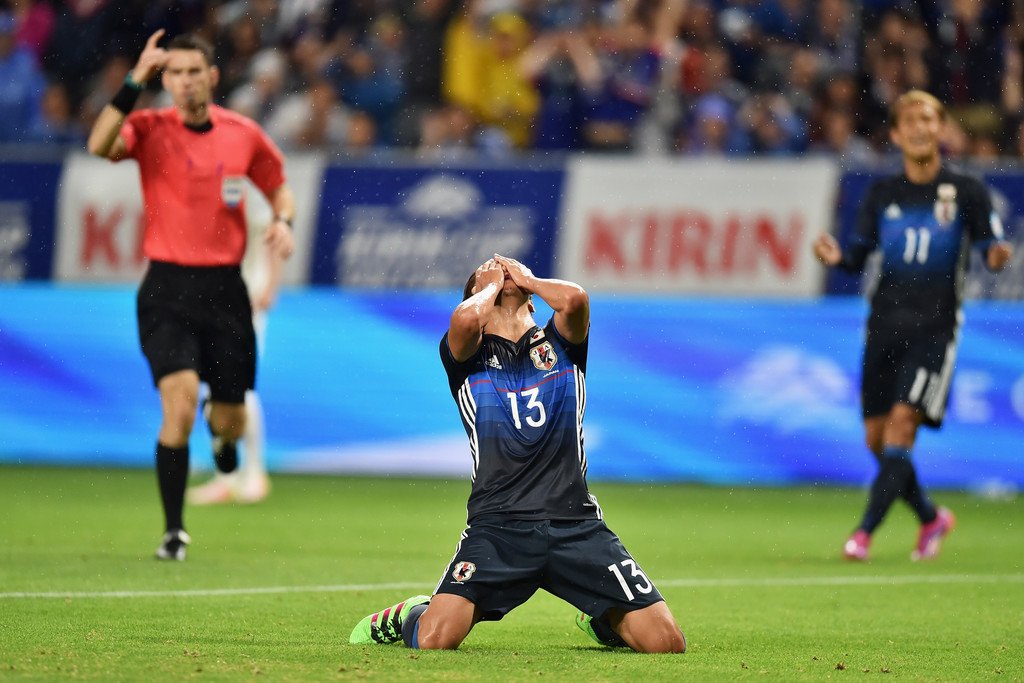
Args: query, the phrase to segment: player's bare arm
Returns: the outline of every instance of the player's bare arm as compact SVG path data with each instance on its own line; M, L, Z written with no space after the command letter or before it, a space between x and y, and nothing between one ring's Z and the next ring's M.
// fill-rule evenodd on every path
M93 155L107 158L115 161L124 158L126 150L124 141L119 134L128 112L120 109L112 103L105 106L91 129L87 143L87 149ZM167 51L157 45L165 32L161 29L153 33L149 39L129 77L138 90L165 65L168 57Z
M988 249L986 255L986 264L989 269L996 272L1001 271L1013 259L1014 249L1011 243L1003 241L999 241L992 244Z
M537 278L528 267L516 260L496 254L494 260L502 266L516 285L529 294L535 294L553 309L555 325L561 335L568 341L575 344L585 341L589 328L589 297L586 291L578 284L562 280Z
M817 259L826 266L836 266L842 261L842 252L838 243L835 238L828 234L821 234L815 241L812 246L813 251Z
M474 294L458 305L451 316L448 334L448 345L453 357L460 362L467 360L479 349L485 325L501 292L505 277L503 267L492 258L480 266L475 273Z
M294 239L292 234L291 225L295 211L295 205L294 194L288 185L284 183L268 197L274 213L274 217L264 236L264 240L270 252L276 255L281 259L288 259L294 251Z

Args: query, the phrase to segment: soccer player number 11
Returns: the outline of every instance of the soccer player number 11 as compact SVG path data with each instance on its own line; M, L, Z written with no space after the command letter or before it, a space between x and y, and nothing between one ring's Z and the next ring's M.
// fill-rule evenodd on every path
M918 229L910 228L905 229L906 241L906 245L903 255L903 259L906 263L910 263L915 260L915 252L917 262L922 264L927 261L928 251L930 240L930 231L926 228L916 228Z

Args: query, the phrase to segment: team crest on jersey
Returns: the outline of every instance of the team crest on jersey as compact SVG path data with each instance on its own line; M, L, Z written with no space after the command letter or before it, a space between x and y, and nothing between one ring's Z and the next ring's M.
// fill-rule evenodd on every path
M956 218L958 207L956 200L957 192L955 185L948 183L943 183L938 185L937 192L937 197L934 207L934 216L941 226L945 227L950 225Z
M473 562L461 561L456 564L451 576L459 583L463 583L471 579L477 568Z
M544 341L544 342L530 349L530 356L536 368L545 371L549 370L556 364L558 359L550 342Z

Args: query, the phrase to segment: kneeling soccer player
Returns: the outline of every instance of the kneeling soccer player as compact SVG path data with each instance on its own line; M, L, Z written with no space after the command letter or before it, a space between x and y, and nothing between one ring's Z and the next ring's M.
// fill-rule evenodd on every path
M420 649L456 649L478 621L499 620L541 588L579 608L576 624L597 642L647 653L684 653L685 638L660 593L602 519L602 510L587 488L582 422L586 401L585 380L589 324L589 297L579 284L535 277L525 265L497 254L474 271L466 285L463 302L452 313L449 329L440 342L440 355L469 440L473 464L472 488L468 503L468 525L433 596L415 596L364 618L350 634L351 644L398 642ZM534 293L552 308L555 314L544 328L535 325L532 297Z

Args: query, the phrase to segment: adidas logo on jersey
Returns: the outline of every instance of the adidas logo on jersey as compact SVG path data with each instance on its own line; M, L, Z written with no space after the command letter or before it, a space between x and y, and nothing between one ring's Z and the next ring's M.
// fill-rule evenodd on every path
M503 369L503 368L496 356L497 355L492 355L491 358L486 361L486 366L496 369Z
M902 216L902 212L900 208L897 204L893 203L888 206L885 211L885 218L890 219L897 219Z

